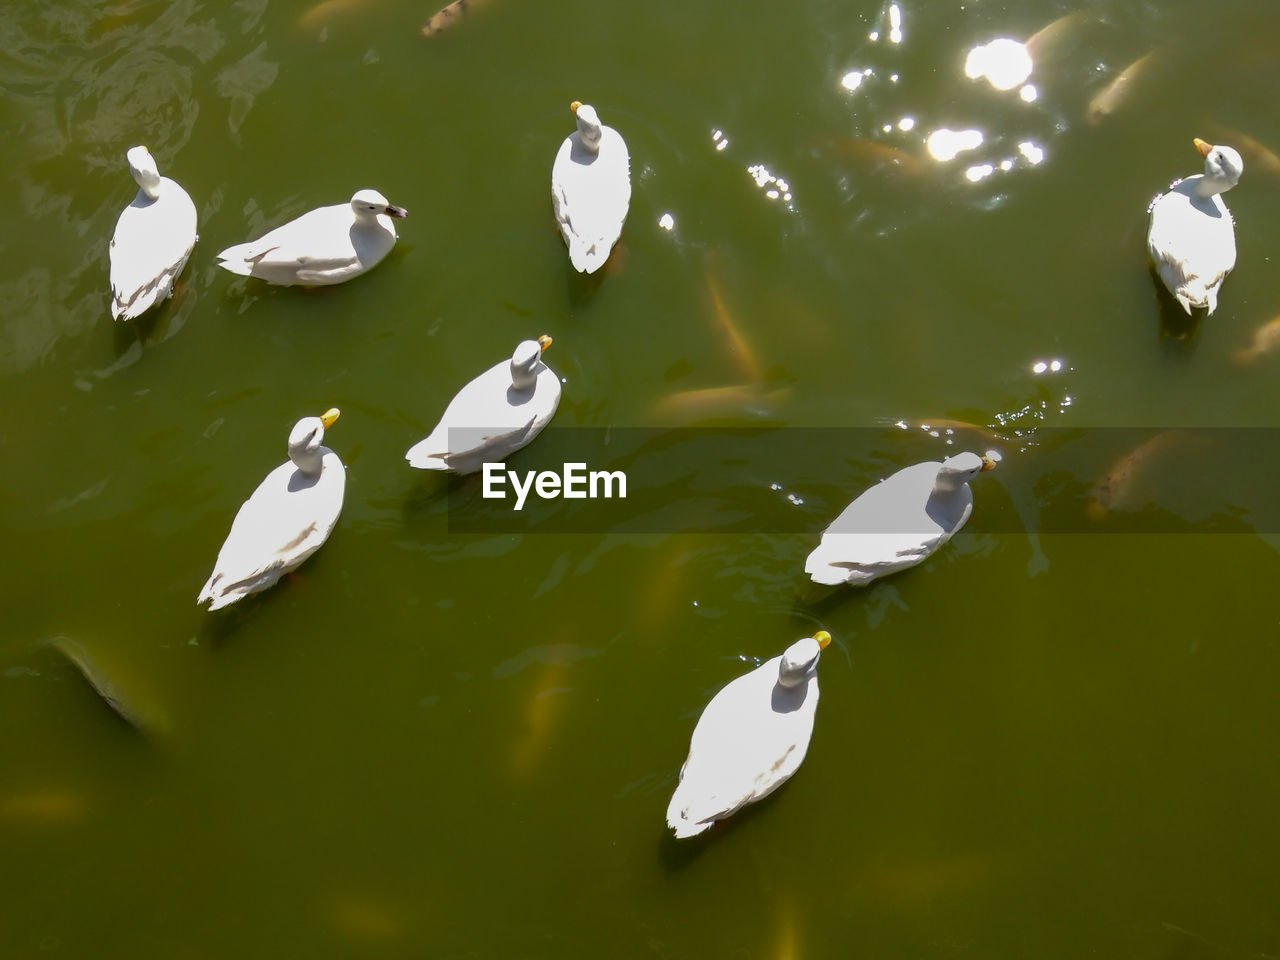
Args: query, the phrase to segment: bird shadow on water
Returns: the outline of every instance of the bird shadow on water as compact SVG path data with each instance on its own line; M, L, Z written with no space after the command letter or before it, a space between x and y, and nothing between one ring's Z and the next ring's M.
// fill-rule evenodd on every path
M726 842L731 835L747 829L752 822L770 809L779 796L787 793L785 784L766 796L750 803L723 819L715 821L706 831L693 837L679 839L674 837L670 829L665 830L658 842L658 856L666 870L673 872L685 869L714 845Z
M586 306L594 300L603 283L603 276L608 268L606 264L606 267L591 274L584 274L578 273L570 268L567 277L567 290L569 303L572 308Z
M288 574L267 591L248 595L227 608L216 611L208 611L202 604L200 610L204 620L197 635L201 646L215 650L227 645L245 622L263 603L268 601L272 591L288 586Z
M1149 267L1149 273L1154 284L1159 312L1159 339L1164 352L1176 356L1187 355L1193 347L1200 327L1200 311L1195 311L1189 316L1165 286L1154 267Z

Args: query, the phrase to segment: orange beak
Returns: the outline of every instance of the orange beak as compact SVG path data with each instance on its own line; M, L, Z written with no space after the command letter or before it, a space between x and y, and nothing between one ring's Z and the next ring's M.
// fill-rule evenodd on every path
M575 115L581 106L583 105L581 101L576 101L576 100L571 103L570 108Z
M553 343L553 338L548 335L541 335L537 340L543 352Z
M1199 138L1194 138L1193 143L1196 148L1202 157L1207 157L1208 153L1214 149L1213 145Z

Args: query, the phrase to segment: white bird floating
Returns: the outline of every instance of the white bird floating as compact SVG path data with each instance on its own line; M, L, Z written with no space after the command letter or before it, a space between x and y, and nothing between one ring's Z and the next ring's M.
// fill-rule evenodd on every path
M561 385L556 375L541 359L542 352L552 344L552 337L544 335L535 340L526 340L517 345L510 359L499 362L466 384L449 403L441 419L429 436L409 449L405 457L411 466L419 469L442 470L465 474L480 470L484 463L501 461L533 440L552 418L560 401Z
M140 187L133 201L120 213L109 248L113 319L131 320L173 294L175 281L182 271L197 240L197 213L191 198L181 186L172 179L160 176L155 161L146 146L134 146L126 154L131 174Z
M689 752L667 810L667 823L678 839L697 835L747 804L770 794L795 773L805 756L812 733L819 692L816 671L820 655L832 639L827 631L820 631L812 637L800 639L779 656L725 685L707 704L692 734Z
M916 565L935 552L961 528L972 513L973 495L967 481L996 465L990 458L965 451L942 462L925 462L906 467L862 493L824 530L818 547L809 554L804 569L816 583L865 585L877 578Z
M1149 253L1162 281L1189 316L1194 308L1207 307L1209 316L1215 311L1220 287L1237 260L1232 217L1220 195L1236 185L1243 171L1243 162L1238 152L1229 146L1214 146L1196 137L1194 144L1205 160L1205 172L1174 182L1168 192L1157 196L1149 208L1151 221L1147 240Z
M345 467L337 455L322 444L325 430L337 420L340 412L334 407L319 417L304 417L292 428L287 445L290 461L275 468L241 506L217 558L214 570L199 596L197 604L212 600L209 609L214 611L271 586L283 575L297 568L325 542L337 522L343 503L345 487Z
M398 238L392 219L405 219L407 211L391 204L377 190L361 189L354 194L350 202L317 208L269 232L256 240L230 247L218 254L219 266L237 275L256 277L278 285L330 285L345 282L370 270L388 254Z
M552 196L555 215L568 248L572 265L580 272L593 273L603 265L620 235L628 211L631 192L628 151L624 140L616 130L601 123L594 108L575 100L570 106L576 117L577 129L564 140L554 160L552 174Z

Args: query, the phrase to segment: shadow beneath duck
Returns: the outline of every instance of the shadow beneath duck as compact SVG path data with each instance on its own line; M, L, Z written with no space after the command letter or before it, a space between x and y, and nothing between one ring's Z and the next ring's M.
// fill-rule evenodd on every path
M406 518L416 518L427 512L432 512L442 500L447 502L451 492L465 482L467 478L456 474L439 471L413 471L426 475L423 479L416 483L409 489L404 498L402 512Z
M677 839L668 827L659 842L659 857L665 869L675 872L686 868L723 835L738 831L770 809L778 796L786 793L786 784L782 784L771 793L742 807L729 816L714 822L707 830L692 837Z
M144 347L156 345L166 340L183 326L182 320L174 321L182 310L189 305L187 301L192 297L193 288L180 278L175 282L173 294L141 315L130 320L114 322L113 347L117 361L136 344Z
M1198 334L1202 317L1206 315L1205 311L1197 309L1188 315L1164 284L1154 265L1149 263L1149 274L1155 287L1159 313L1159 338L1162 343L1170 343L1180 346L1189 346Z
M200 605L200 614L204 619L197 636L200 645L215 649L226 644L241 625L263 601L265 593L255 593L245 597L226 608L210 612L205 605Z
M571 308L584 306L592 302L603 284L605 274L613 270L615 262L619 257L620 242L601 268L593 273L581 273L572 268L572 264L568 264L567 283L567 291Z

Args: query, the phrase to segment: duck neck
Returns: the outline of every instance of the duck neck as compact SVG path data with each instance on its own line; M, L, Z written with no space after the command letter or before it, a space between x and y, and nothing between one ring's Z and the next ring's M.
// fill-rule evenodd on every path
M511 369L511 376L514 389L521 392L529 390L535 385L537 378L537 374L536 370L532 370L512 364Z
M291 452L290 457L295 466L304 474L312 477L317 476L321 472L324 448L319 446L312 449L305 449Z
M1235 184L1229 178L1205 173L1195 184L1194 193L1198 199L1209 199L1232 188Z

